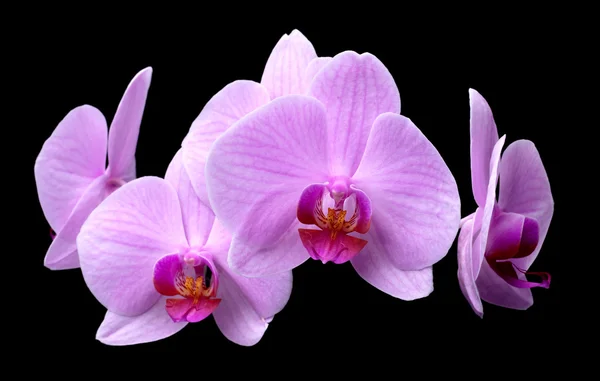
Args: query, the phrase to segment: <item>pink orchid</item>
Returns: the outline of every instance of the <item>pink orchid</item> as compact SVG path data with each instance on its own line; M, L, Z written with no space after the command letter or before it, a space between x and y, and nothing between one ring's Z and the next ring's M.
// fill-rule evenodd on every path
M535 145L529 140L518 140L508 146L501 158L501 152L506 136L499 137L490 106L479 93L470 88L471 119L470 123L471 145L471 171L473 195L478 206L476 211L462 220L458 243L458 277L461 290L478 316L483 317L482 299L498 306L515 309L527 309L534 303L530 288L537 287L549 288L550 274L527 271L539 253L551 222L554 204L547 174ZM526 274L542 276L540 282L527 281ZM499 178L499 196L496 202L496 188Z
M238 80L229 84L213 96L205 106L190 128L189 132L182 143L183 151L183 162L191 178L194 189L204 204L209 205L204 176L206 160L211 146L215 139L234 123L244 116L280 96L294 94L305 94L312 79L323 66L330 61L332 57L318 57L312 44L301 32L295 30L289 35L285 34L281 37L268 58L262 77L261 83L248 80Z
M234 270L248 277L262 276L292 269L311 257L325 262L342 263L350 261L360 276L377 288L393 296L407 300L424 297L433 291L431 266L445 256L457 234L460 218L460 201L455 180L438 151L409 119L400 115L400 95L391 74L375 56L347 51L337 55L316 74L306 95L290 95L276 99L241 119L218 138L212 146L206 166L206 179L210 203L216 215L233 236L228 261Z
M269 277L250 279L237 275L226 265L231 236L221 226L210 209L197 198L182 163L181 149L172 160L164 179L156 177L143 177L126 184L108 197L92 212L82 228L77 240L83 276L91 292L108 310L97 334L97 340L110 345L128 345L159 340L175 334L187 324L201 321L212 314L220 330L229 340L244 346L254 345L260 340L274 315L283 309L291 294L292 272L287 272Z
M44 144L36 160L34 171L39 200L44 214L51 228L52 241L44 261L45 266L53 270L70 269L79 267L79 262L76 245L76 238L81 226L92 210L98 206L102 200L122 185L136 177L135 153L141 121L152 74L152 68L148 67L137 74L127 87L116 112L109 131L103 114L97 109L88 105L77 107L67 114ZM109 164L106 169L107 154Z

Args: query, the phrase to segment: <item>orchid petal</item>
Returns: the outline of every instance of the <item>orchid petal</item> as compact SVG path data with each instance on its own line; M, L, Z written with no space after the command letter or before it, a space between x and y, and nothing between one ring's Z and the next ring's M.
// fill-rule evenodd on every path
M203 203L210 206L207 194L205 179L205 166L209 151L214 141L233 124L244 116L270 101L269 95L265 87L253 81L240 80L230 83L212 97L192 124L190 130L182 142L183 152L182 159L195 191L198 196Z
M475 220L475 232L481 226L478 236L474 243L478 248L472 250L473 268L474 276L477 280L480 269L482 265L487 246L488 236L493 216L498 212L496 206L496 190L498 178L498 167L500 160L500 156L505 140L506 136L504 135L495 143L489 163L490 173L489 182L487 191L485 204L481 212L481 225L479 225L478 216Z
M184 226L189 245L195 247L200 247L204 245L212 228L214 218L214 214L210 208L200 201L193 188L187 172L182 163L183 149L179 149L173 158L166 171L165 180L169 182L176 190L179 198Z
M96 339L107 345L120 346L139 344L157 341L172 336L186 326L187 322L174 323L167 313L165 308L166 298L162 297L151 308L142 314L134 317L122 316L107 310L106 315L97 332Z
M36 160L34 169L36 185L40 203L44 214L52 229L58 233L66 223L75 206L85 191L96 178L104 173L106 158L107 132L106 120L100 111L88 104L74 109L67 114L44 144Z
M298 235L298 229L308 227L295 221L290 227L284 231L278 239L268 246L258 245L254 245L240 238L234 237L231 244L228 261L229 266L241 275L252 278L257 277L261 277L276 274L290 270L300 265L310 258Z
M317 73L323 68L330 62L332 61L333 57L317 57L310 61L306 68L304 76L305 80L305 88L308 89L310 88L310 85Z
M520 213L537 221L539 228L539 236L538 245L531 255L513 262L521 268L527 270L536 258L546 237L553 214L554 203L547 174L535 145L531 141L523 140L518 140L509 145L503 155L500 165L499 207L506 212Z
M311 60L318 57L312 44L302 33L297 30L293 30L290 35L284 34L275 46L268 59L262 76L261 83L267 88L272 99L285 95L298 94L304 94L306 90L304 76L306 68Z
M475 200L480 207L485 206L488 186L490 182L490 161L494 147L498 139L498 133L491 109L486 101L478 92L473 89L469 89L470 105L470 128L471 142L470 144L472 189Z
M387 112L400 113L400 95L393 78L385 66L374 56L368 53L360 55L352 51L347 51L337 55L315 76L308 93L324 103L327 113L329 156L333 159L331 171L339 176L352 176L358 167L363 154L372 125L378 115Z
M223 334L230 340L240 345L251 346L257 343L262 337L268 326L269 319L273 317L273 314L267 315L261 314L261 310L272 309L275 304L285 304L291 294L292 275L291 271L271 276L259 278L246 278L226 271L224 266L221 270L223 282L216 295L223 301L213 313L216 323ZM256 306L256 302L262 303Z
M124 181L131 181L136 177L135 158L135 154L139 133L140 126L145 106L147 95L150 85L152 74L152 68L149 67L137 73L128 86L117 109L109 130L108 145L108 159L109 165L107 172L111 178L118 178Z
M165 180L155 177L142 177L124 185L109 196L92 212L82 227L77 242L83 276L89 288L96 298L108 309L120 315L135 316L147 311L160 297L153 284L153 272L156 261L164 255L179 252L187 247L180 206L175 189Z
M205 249L220 255L223 253L236 252L241 254L238 256L234 256L233 259L248 259L241 267L248 271L240 274L246 277L257 277L257 274L265 273L278 274L286 271L285 268L293 268L298 266L309 258L298 237L298 228L306 225L299 224L295 225L288 231L284 233L281 240L277 243L275 248L255 248L244 243L232 239L231 233L216 219L208 241L206 244ZM232 258L228 253L226 261L231 269L237 268L236 264L231 263ZM221 266L225 266L223 258L220 258ZM268 315L276 313L278 311L272 311L264 314ZM281 257L281 261L276 259Z
M284 308L290 297L292 289L292 274L290 270L276 275L259 278L247 278L239 275L232 271L227 262L229 245L231 237L224 227L217 220L205 249L206 251L211 253L220 277L220 285L216 296L222 300L219 306L213 313L216 323L223 334L230 340L240 345L249 346L256 344L261 338L268 326L270 319Z
M367 234L359 236L369 242L363 250L351 260L352 265L360 276L370 284L380 290L394 297L404 300L414 300L428 296L433 290L433 274L431 266L423 269L415 271L405 271L400 269L391 261L385 253L385 230L380 228L373 220L373 224Z
M472 214L471 217L464 222L459 234L457 248L458 256L458 269L457 273L460 289L475 313L480 317L483 317L483 307L476 284L476 279L473 272L473 262L472 253L473 237L474 217Z
M461 227L469 220L473 219L475 216L475 212L467 216L462 218L460 222L459 228L463 228Z
M497 305L502 307L520 310L527 310L533 303L533 297L530 288L517 288L512 286L499 276L494 271L486 261L483 261L481 267L476 283L481 299L489 303ZM526 277L521 274L517 274L522 280Z
M227 262L227 254L231 245L232 237L231 233L226 229L218 219L215 219L213 226L208 239L205 245L205 250L214 253L213 263L217 260L223 261L223 256Z
M105 198L108 192L106 184L106 180L104 176L100 176L90 185L76 205L71 215L61 231L57 235L52 242L44 260L44 265L53 270L61 270L79 268L79 260L76 240L82 226L90 214Z
M276 247L286 233L297 227L296 213L297 203L305 186L312 183L321 183L327 181L326 125L323 105L308 96L292 95L278 98L242 119L223 134L213 145L206 167L206 178L210 203L218 219L232 234L236 241L257 249L243 252L231 251L230 264L240 273L248 273L254 265L261 265L250 258L257 250ZM265 269L281 260L283 270L291 270L286 266L295 264L300 260L290 253L291 262L286 265L286 259L276 255L261 257ZM261 272L260 268L255 268L251 271Z
M415 125L406 117L391 113L384 113L376 119L368 141L363 159L353 179L357 187L364 191L370 197L372 212L372 227L375 222L380 230L377 255L383 255L400 270L419 270L432 265L445 256L453 242L460 224L460 200L455 179L437 150ZM373 244L372 239L367 246Z

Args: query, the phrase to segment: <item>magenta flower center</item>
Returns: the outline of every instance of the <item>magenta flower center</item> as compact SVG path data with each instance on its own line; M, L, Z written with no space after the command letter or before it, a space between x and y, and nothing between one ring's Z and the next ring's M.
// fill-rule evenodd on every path
M218 275L209 253L188 249L182 254L173 254L163 257L156 263L154 271L154 284L157 292L165 296L176 296L166 300L166 310L175 322L183 321L194 322L200 321L210 314L220 304L220 299L216 298L218 287Z
M306 224L315 225L321 230L311 229L299 229L299 234L303 244L312 258L324 262L343 263L349 260L361 251L368 241L347 234L354 232L365 234L370 229L371 213L370 200L363 192L351 186L350 181L345 178L335 178L324 184L313 184L304 190L299 201L297 215L299 222Z

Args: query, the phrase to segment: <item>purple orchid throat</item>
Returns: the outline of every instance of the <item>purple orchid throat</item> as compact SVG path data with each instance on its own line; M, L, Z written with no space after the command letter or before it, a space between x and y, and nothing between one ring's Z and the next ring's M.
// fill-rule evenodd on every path
M519 267L519 265L511 260L515 259L524 258L532 254L538 245L539 241L539 226L536 220L516 213L511 213L497 212L497 215L493 217L490 228L485 256L486 261L495 272L511 286L519 288L529 288L538 287L549 288L551 277L549 273L543 272L530 272ZM535 275L541 277L541 281L535 282L519 279L519 273L525 275Z
M218 287L218 280L219 276L210 254L189 249L185 253L168 255L156 262L154 269L153 282L157 292L165 296L178 296L183 298L166 298L166 308L167 312L174 322L198 322L210 315L219 304L221 299L216 298Z
M104 116L98 109L88 105L84 105L71 110L58 125L44 144L36 160L34 171L38 195L43 212L50 226L52 242L44 260L45 267L55 270L70 269L79 267L79 259L77 254L76 239L82 225L91 212L108 196L124 184L136 177L135 154L139 130L152 75L152 67L139 72L130 82L123 95L109 129Z
M311 257L325 263L330 261L337 264L343 263L351 259L365 247L368 241L347 234L354 232L364 234L369 231L371 220L371 204L365 193L355 188L348 179L341 176L323 184L313 184L303 190L298 206L297 217L300 222L307 225L315 225L322 230L298 228L302 242Z

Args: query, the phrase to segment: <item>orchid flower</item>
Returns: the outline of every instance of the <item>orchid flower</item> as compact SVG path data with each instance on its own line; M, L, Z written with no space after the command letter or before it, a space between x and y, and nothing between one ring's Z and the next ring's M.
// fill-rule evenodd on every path
M399 92L389 71L375 56L347 51L337 55L316 74L306 95L290 95L278 98L244 117L228 129L213 143L206 165L206 178L209 200L215 214L233 236L228 259L230 266L240 274L250 277L274 274L294 268L309 258L338 264L350 261L360 276L377 288L393 296L407 300L426 296L433 290L432 265L445 256L457 233L460 220L460 201L455 180L440 154L410 119L400 115Z
M209 205L204 174L206 161L212 142L234 123L244 116L280 96L294 94L305 94L313 77L324 65L330 61L332 57L317 57L314 47L304 35L297 30L293 30L289 35L285 34L280 39L272 51L267 61L260 83L248 80L237 80L227 85L210 99L192 125L182 144L183 150L183 163L190 175L194 189L204 204Z
M537 287L549 288L551 276L547 273L529 272L529 268L539 253L551 222L554 203L547 174L535 145L529 140L518 140L508 146L501 158L501 153L506 137L498 138L497 128L489 105L479 93L470 88L471 118L470 122L472 191L478 207L476 211L462 220L458 243L458 277L461 290L477 315L483 317L482 299L489 303L508 308L524 310L534 304L530 288ZM528 281L526 275L537 275L541 277L541 282ZM496 187L499 180L499 195L496 201Z
M244 346L254 345L260 340L274 315L282 310L291 295L292 273L287 272L269 277L250 279L237 275L226 265L231 236L214 217L214 213L196 197L182 162L182 153L180 149L169 166L165 178L143 177L128 183L105 199L91 214L81 229L77 242L84 279L92 293L108 310L97 334L97 340L110 345L128 345L159 340L175 334L187 324L201 321L212 314L220 330L229 340Z
M107 196L122 185L136 177L135 153L141 121L152 74L152 68L148 67L138 73L129 84L118 107L109 131L103 114L97 109L88 105L77 107L68 113L45 142L36 160L34 171L38 195L43 212L51 228L52 241L44 261L45 266L53 270L79 268L79 262L76 246L76 238L81 226L91 212ZM107 155L109 164L106 168Z

